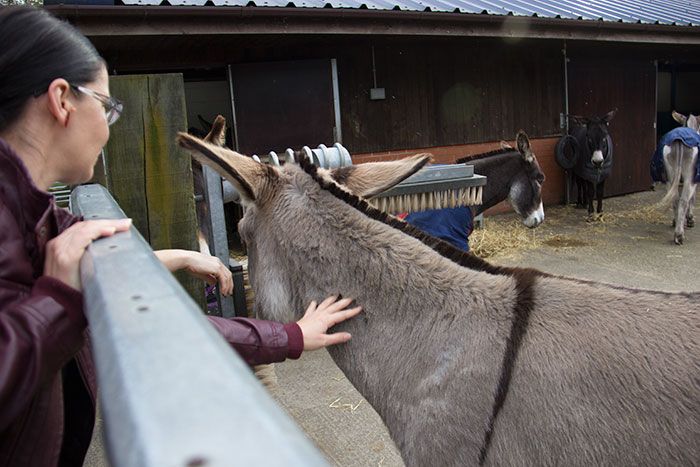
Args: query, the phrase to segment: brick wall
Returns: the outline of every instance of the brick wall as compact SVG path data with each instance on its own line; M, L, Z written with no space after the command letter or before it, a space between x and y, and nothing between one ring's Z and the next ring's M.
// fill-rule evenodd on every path
M368 162L385 161L394 160L419 153L429 152L434 156L434 163L450 164L463 157L471 155L479 154L500 148L500 142L492 142L490 143L481 143L395 151L376 153L352 154L353 164ZM546 178L542 192L544 206L563 203L565 199L565 186L564 171L556 162L554 158L555 147L559 137L531 139L531 146L537 158L539 164ZM509 211L512 209L505 201L487 210L486 214ZM515 141L508 141L512 146L516 146Z

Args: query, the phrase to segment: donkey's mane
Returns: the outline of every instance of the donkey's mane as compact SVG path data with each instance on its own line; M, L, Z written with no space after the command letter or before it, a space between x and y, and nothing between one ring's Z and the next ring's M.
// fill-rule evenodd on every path
M512 152L518 152L513 148L502 148L494 150L488 152L472 155L467 156L457 159L455 163L462 163L486 158L498 155L501 155Z
M318 175L317 168L304 153L299 153L296 158L301 168L313 178L321 187L367 216L403 232L419 240L444 257L463 267L496 275L513 275L517 273L524 273L542 276L549 275L541 271L524 268L496 266L470 253L460 249L443 240L428 234L416 227L408 223L371 206L368 202L357 196L342 189L335 183L327 180Z

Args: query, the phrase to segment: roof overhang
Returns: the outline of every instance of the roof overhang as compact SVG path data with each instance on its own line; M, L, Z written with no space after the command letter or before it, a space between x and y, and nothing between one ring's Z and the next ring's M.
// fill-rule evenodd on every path
M111 6L89 5L49 5L44 7L57 16L68 20L89 37L112 36L151 36L312 34L370 36L491 37L521 39L547 39L680 45L700 45L700 27L586 20L558 19L522 16L385 10L323 8L292 8L197 6Z

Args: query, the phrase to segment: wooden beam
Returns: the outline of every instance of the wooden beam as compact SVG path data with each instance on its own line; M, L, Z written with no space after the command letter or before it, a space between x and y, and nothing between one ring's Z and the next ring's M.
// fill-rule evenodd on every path
M154 250L171 248L197 250L196 223L190 156L175 144L176 133L187 129L183 78L181 74L114 76L110 78L110 93L124 102L124 110L121 117L111 128L111 136L105 148L105 156L108 188L125 213L134 220L134 225ZM179 271L175 276L200 306L204 307L204 282Z

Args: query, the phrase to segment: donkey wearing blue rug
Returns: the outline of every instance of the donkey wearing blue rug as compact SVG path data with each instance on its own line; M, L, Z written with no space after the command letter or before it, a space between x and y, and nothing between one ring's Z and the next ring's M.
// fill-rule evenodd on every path
M589 220L595 220L593 205L593 199L597 198L596 212L600 215L602 211L602 203L605 182L611 174L613 161L613 146L608 130L609 123L615 116L617 109L613 109L602 117L569 116L574 123L569 130L569 134L573 136L576 142L576 150L577 156L576 163L573 169L573 180L577 190L577 207L583 207L587 204Z
M673 110L672 115L675 120L682 125L666 133L661 139L651 161L651 174L654 181L669 181L668 190L661 203L668 205L673 199L673 209L674 215L673 224L675 228L674 235L674 242L680 246L684 241L684 224L691 229L695 223L693 209L697 185L700 181L700 159L698 155L698 149L700 145L700 124L698 116L693 115L685 116Z
M497 267L370 206L365 198L388 190L422 168L431 158L424 154L392 162L354 165L331 170L316 168L304 154L279 169L181 133L178 142L203 164L210 165L236 186L246 210L238 229L248 248L250 282L255 292L255 308L261 318L283 321L298 320L307 303L336 293L355 298L365 311L341 325L354 338L328 351L349 380L382 417L407 466L588 466L695 465L700 457L700 293L670 293L626 288L547 274L538 270Z

